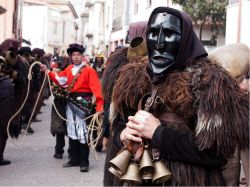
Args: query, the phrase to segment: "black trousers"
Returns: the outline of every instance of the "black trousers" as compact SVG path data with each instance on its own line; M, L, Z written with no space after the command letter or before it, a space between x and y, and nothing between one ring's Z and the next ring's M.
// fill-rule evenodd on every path
M69 143L71 147L71 157L70 161L74 163L80 163L81 166L89 166L89 148L87 144L81 144L78 140L74 140L70 138L69 139Z
M55 137L56 135L56 140L55 153L63 154L64 153L65 141L65 135L63 134L56 134ZM69 140L69 144L68 151L67 151L69 156L71 156L71 143Z
M7 140L8 137L3 135L0 133L0 159L1 161L3 159L3 155L5 148Z
M55 153L63 154L64 152L65 141L65 137L64 136L66 135L62 134L56 134L56 140Z

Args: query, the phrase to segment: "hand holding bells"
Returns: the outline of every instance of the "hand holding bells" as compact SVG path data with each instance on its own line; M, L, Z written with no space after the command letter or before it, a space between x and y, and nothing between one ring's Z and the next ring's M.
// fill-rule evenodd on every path
M162 183L172 178L172 173L167 169L164 162L160 160L160 158L156 156L152 156L150 149L148 145L142 145L144 149L143 148L143 153L141 158L140 156L138 161L135 157L132 152L131 152L125 147L119 152L117 156L110 161L111 165L109 169L109 171L124 182L133 185L139 185L143 182L141 181L148 182L152 181L152 183L157 184ZM139 147L138 150L140 149Z
M110 161L111 165L109 171L119 178L124 182L133 185L139 185L143 182L147 183L151 182L155 184L163 183L168 180L172 178L172 173L168 170L164 162L160 158L160 153L158 150L150 148L150 145L145 138L140 146L137 142L131 142L118 153L117 156ZM156 98L157 92L153 91L150 97L149 96L150 94L145 95L141 100L140 105L145 102L144 110L149 111L154 104L155 100L159 100L158 95ZM134 146L139 146L135 151L131 151L136 147Z

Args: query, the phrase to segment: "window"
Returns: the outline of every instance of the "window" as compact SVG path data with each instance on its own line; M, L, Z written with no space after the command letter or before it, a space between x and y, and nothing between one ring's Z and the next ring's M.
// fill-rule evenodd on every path
M229 0L229 5L233 5L239 3L239 0Z
M138 14L138 0L134 0L134 14Z
M152 0L147 0L146 2L146 6L147 8L151 7L152 3Z
M120 41L120 45L123 46L124 40L122 38Z
M53 34L57 34L57 27L58 25L56 21L54 21L53 24Z
M115 49L118 45L118 41L115 41L114 45L115 43Z

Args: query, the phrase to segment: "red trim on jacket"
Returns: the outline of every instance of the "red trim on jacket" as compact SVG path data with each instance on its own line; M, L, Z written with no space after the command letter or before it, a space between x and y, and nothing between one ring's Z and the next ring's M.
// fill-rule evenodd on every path
M70 92L72 93L75 92L94 93L93 94L96 98L96 111L102 111L103 109L104 100L101 91L101 85L100 81L96 72L92 67L86 66L85 66L82 72L79 76L73 87ZM72 73L72 71L73 65L69 65L65 70L57 74L53 72L51 72L50 70L48 74L51 80L60 86L61 86L56 78L56 74L57 75L60 77L67 77L67 81L68 85L70 84L74 77Z

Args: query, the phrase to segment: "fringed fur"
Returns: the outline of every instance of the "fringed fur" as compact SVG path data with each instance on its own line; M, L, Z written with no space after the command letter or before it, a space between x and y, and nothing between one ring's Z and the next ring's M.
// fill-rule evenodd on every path
M116 108L115 107L113 103L110 104L109 113L109 121L111 125L113 123L115 118L116 118L118 113Z
M201 81L194 81L198 84L194 85L199 96L199 103L197 111L198 121L196 128L197 143L200 150L208 149L213 147L217 148L217 152L227 158L232 155L237 144L241 147L244 148L248 147L249 141L249 104L248 95L242 92L235 81L221 68L221 69L214 65L207 64L204 68L202 65L200 69L202 73L198 76L193 78Z
M196 137L197 145L200 150L209 149L217 149L217 153L223 155L226 159L232 155L237 143L243 148L247 147L249 143L248 137L249 133L249 113L248 115L249 107L247 95L241 92L236 82L232 80L228 74L217 66L213 65L209 62L193 62L193 64L189 64L187 68L180 72L176 71L167 75L164 81L157 86L159 92L159 96L163 98L165 102L165 107L162 112L167 111L171 111L181 117L188 123L180 125L174 125L173 127L183 131L183 125L187 125L189 129L193 132ZM138 104L143 95L151 91L151 84L146 69L147 64L129 64L125 66L120 70L119 77L115 84L112 99L116 111L125 118L130 113L135 113L138 108ZM173 184L178 185L204 185L207 176L205 170L196 166L172 161L169 165L174 177ZM211 180L210 182L215 185L221 184L218 177ZM210 173L214 176L218 176L219 171L215 170Z
M113 92L112 99L114 106L117 110L123 117L125 116L124 112L128 112L131 108L135 113L137 110L139 101L144 94L149 92L151 90L150 87L150 80L146 72L146 66L148 66L144 63L131 63L121 68L121 69L119 73L119 77L116 82L114 88L115 91Z
M181 72L174 72L168 75L163 83L158 85L157 86L159 94L164 100L165 102L165 106L169 108L167 109L181 117L183 120L188 121L192 118L195 112L192 103L193 103L193 99L191 87L191 78L193 74L193 72L185 71Z
M104 74L102 80L102 92L104 96L105 99L111 98L112 93L114 84L118 76L118 72L120 68L128 63L127 58L127 52L128 48L123 48L112 54L107 61L109 62L109 63L104 72Z
M112 165L108 162L115 157L120 149L119 149L115 146L113 141L110 141L109 149L108 149L105 161L105 166L104 171L105 169L104 176L103 185L106 186L122 186L122 184L120 180L120 179L115 176L110 172L108 170Z

